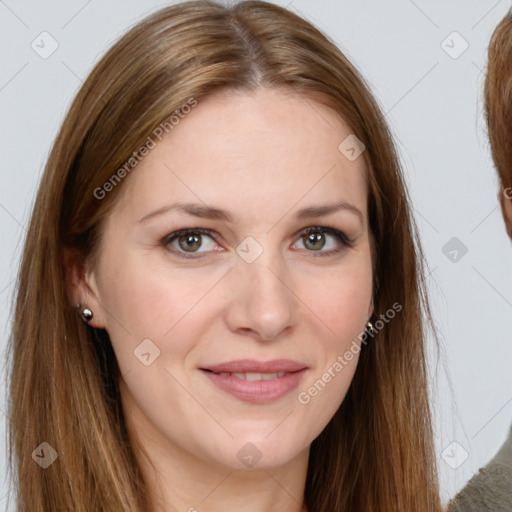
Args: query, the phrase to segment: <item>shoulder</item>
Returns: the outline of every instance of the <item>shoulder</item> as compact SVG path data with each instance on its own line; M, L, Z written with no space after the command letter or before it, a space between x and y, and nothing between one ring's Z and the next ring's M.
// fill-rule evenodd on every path
M510 428L508 438L493 459L474 476L468 483L455 497L448 506L448 512L483 512L487 511L500 512L507 512L512 511L512 427Z

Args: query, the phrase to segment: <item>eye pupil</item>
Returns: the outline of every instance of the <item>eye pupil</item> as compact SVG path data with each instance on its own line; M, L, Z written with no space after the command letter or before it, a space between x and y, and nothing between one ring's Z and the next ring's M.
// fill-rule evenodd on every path
M181 248L188 252L192 252L200 247L201 243L200 242L200 237L196 235L189 234L183 235L179 237L179 243Z
M305 245L307 247L308 247L308 243L312 245L308 248L312 248L314 250L322 249L325 244L325 241L324 234L317 233L317 234L313 233L306 236Z

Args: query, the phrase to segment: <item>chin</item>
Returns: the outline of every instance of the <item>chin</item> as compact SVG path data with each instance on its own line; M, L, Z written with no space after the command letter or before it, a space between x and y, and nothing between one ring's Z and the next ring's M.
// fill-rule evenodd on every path
M225 444L225 453L229 454L228 458L216 461L220 464L226 466L234 470L252 470L250 471L269 469L284 466L303 453L306 448L297 440L295 441L288 436L285 443L283 438L276 435L275 439L265 439L267 433L259 438L253 436L237 437ZM219 452L212 454L218 459Z

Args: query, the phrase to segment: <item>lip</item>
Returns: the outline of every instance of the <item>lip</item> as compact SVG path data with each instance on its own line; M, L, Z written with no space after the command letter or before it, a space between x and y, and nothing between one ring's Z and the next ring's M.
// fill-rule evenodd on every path
M200 368L204 375L209 378L212 383L222 390L243 401L255 404L261 404L274 402L285 396L298 386L308 368L305 364L294 361L281 359L263 362L254 360L239 360ZM283 376L268 380L247 380L229 375L219 375L219 373L284 373Z
M287 359L278 359L267 361L259 361L251 359L245 359L241 360L237 360L210 366L201 367L202 370L209 370L216 373L226 372L229 373L244 373L248 372L261 373L275 373L282 372L293 373L307 368L307 365L302 363Z

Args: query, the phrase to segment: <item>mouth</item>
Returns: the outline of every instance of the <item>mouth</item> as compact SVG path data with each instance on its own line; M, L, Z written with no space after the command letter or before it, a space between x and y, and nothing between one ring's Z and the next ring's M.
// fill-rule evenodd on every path
M204 369L204 371L207 371L223 377L233 377L239 379L251 381L268 380L273 380L285 376L287 372L282 371L275 373L267 373L245 372L241 373L237 372L214 372L210 370Z
M212 366L200 368L202 372L216 387L242 401L257 404L262 404L276 401L285 396L298 386L308 368L305 364L287 360L276 360L265 362L260 362L253 360L239 360Z
M203 367L202 370L207 370L218 374L222 373L239 374L268 374L293 373L307 368L307 365L300 362L287 359L277 359L266 361L260 361L253 359L242 359Z

